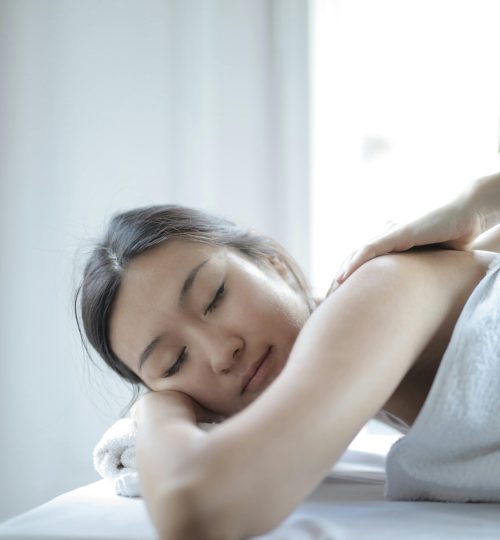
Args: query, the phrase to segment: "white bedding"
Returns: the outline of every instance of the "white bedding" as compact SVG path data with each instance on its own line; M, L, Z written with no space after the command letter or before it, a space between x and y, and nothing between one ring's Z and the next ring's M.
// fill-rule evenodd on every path
M253 538L269 540L339 540L380 539L389 540L433 538L446 539L487 539L500 538L500 505L488 503L457 503L389 501L384 499L384 474L385 456L389 448L402 434L388 428L388 435L375 435L364 429L353 441L341 459L314 492L273 531ZM55 539L145 540L157 538L142 499L116 496L111 482L100 480L61 495L46 503L0 524L0 539L29 540Z

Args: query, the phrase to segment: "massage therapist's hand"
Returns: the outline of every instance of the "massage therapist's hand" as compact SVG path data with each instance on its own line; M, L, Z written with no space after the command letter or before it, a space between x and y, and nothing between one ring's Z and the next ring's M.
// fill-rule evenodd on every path
M451 202L430 212L422 217L406 223L388 222L387 228L364 245L350 254L344 261L336 277L327 294L327 297L358 268L371 259L381 255L396 251L400 252L408 250L416 246L435 244L447 249L464 250L485 230L485 218L478 203L477 198L473 196L474 187L472 187Z
M197 423L207 423L220 422L225 418L220 414L208 409L185 393L173 390L149 392L137 400L130 410L130 417L139 421L142 414L150 414L151 410L158 410L160 407L169 417L178 416L186 417Z

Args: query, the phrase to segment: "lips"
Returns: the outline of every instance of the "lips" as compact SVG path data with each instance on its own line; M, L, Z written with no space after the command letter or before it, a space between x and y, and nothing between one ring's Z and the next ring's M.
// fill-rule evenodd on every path
M258 370L269 354L271 350L272 346L269 346L262 356L253 364L243 379L243 382L241 390L241 394L243 394L246 388L250 381Z

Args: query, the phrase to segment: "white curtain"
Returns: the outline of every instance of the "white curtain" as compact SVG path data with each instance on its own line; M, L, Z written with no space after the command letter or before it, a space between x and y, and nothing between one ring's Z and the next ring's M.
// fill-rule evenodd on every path
M308 107L308 5L306 0L87 0L83 2L56 0L1 0L0 5L0 295L1 301L0 360L0 521L68 490L99 479L92 466L91 453L96 441L130 399L129 388L104 370L96 371L83 354L73 315L72 298L91 239L100 235L111 212L142 205L174 202L210 210L268 233L283 243L309 273Z

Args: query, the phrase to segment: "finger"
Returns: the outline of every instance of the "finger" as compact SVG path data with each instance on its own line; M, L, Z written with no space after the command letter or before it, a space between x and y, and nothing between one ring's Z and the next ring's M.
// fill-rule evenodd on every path
M339 287L340 283L338 279L334 279L334 280L331 285L330 288L326 294L325 298L326 297L327 297L332 293Z
M371 245L375 246L379 243L382 238L388 234L388 229L392 229L399 226L397 222L390 220L385 222L385 229L382 233L378 234L371 239L366 245L351 252L343 261L335 278L340 280L341 282L344 281L349 274L352 273L352 270L348 270L353 259L356 254L364 247ZM347 276L346 274L347 269Z
M340 284L341 283L345 282L348 278L351 275L361 266L377 255L372 244L364 246L354 253L352 257L347 262L341 270L339 277Z
M344 259L339 267L339 268L332 284L332 287L336 282L338 283L342 281L342 279L341 278L350 261L351 261L357 250L353 250L355 251L350 252L348 256L344 258Z
M347 259L341 268L337 277L342 284L351 274L364 264L375 257L390 253L394 251L404 251L414 246L410 237L396 224L392 230L376 237L368 243L353 253L351 257Z
M343 260L341 265L340 265L336 275L331 284L329 289L325 296L325 298L329 296L332 293L339 287L342 282L341 276L348 263L352 257L357 251L353 251Z

